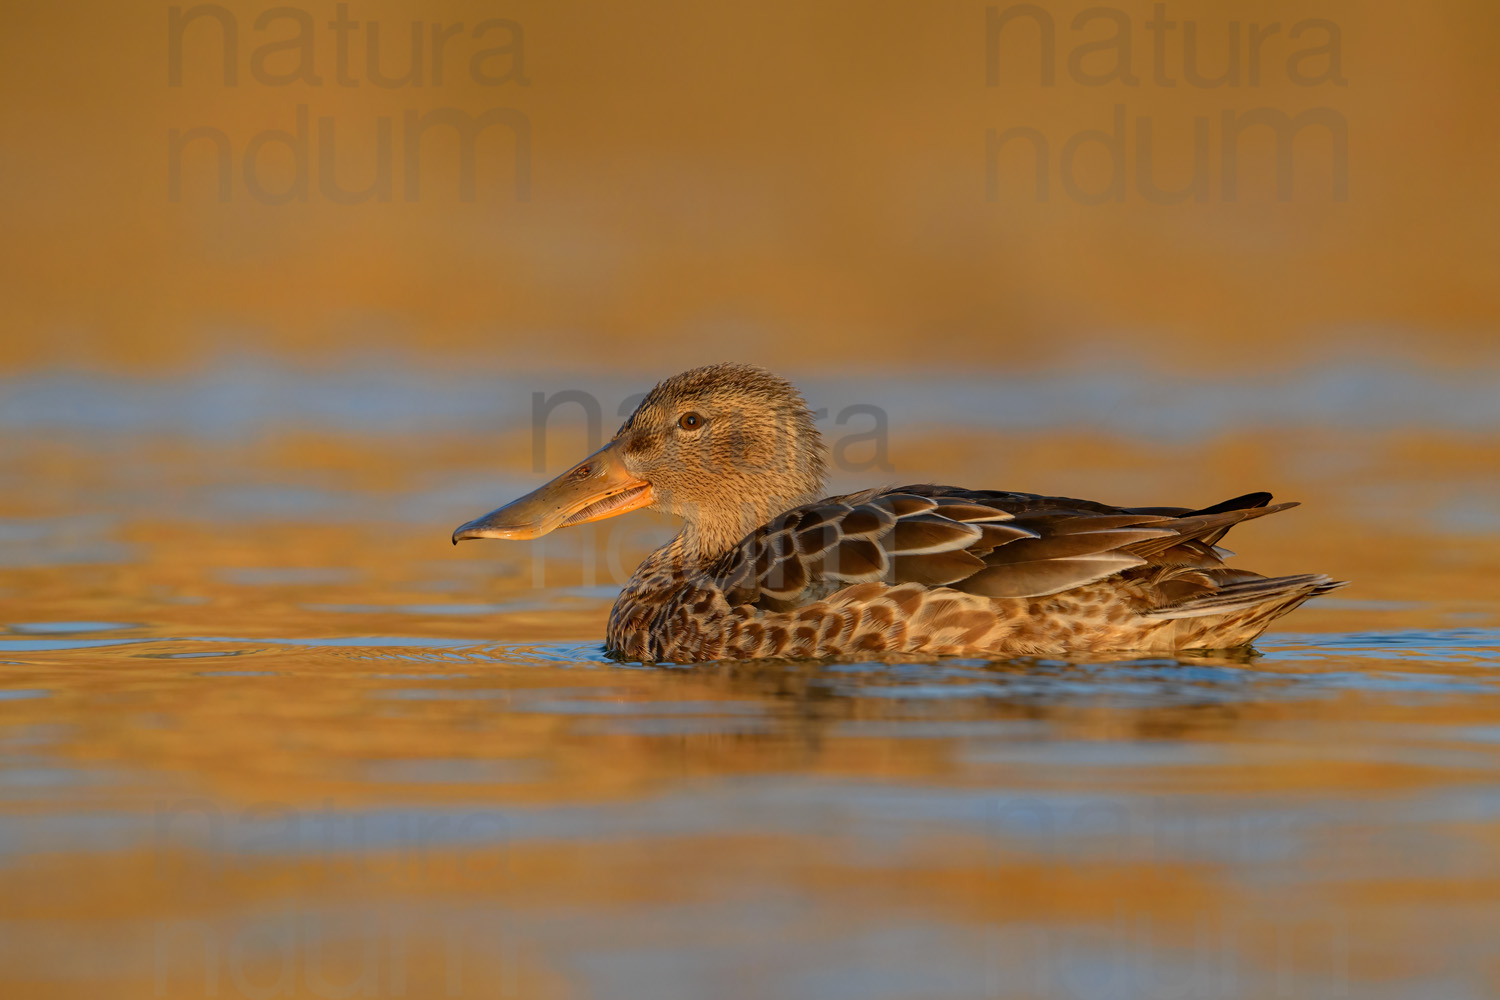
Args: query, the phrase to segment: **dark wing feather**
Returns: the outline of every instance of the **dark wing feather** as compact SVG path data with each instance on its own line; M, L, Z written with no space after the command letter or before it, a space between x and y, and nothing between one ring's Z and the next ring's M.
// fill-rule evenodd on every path
M1172 572L1227 573L1214 543L1234 524L1293 506L1289 503L1269 507L1270 494L1250 494L1206 508L1118 508L1090 501L1015 493L920 485L835 497L789 511L754 532L710 567L710 573L733 605L749 604L782 610L814 602L846 586L877 581L947 587L991 598L1041 597L1082 586L1143 566L1179 567Z
M1019 598L1043 596L1086 585L1135 567L1144 566L1144 560L1123 552L1101 552L1085 556L1055 558L1047 557L988 567L962 583L954 585L956 589L993 598Z
M920 556L896 556L893 560L893 583L915 583L927 586L951 586L970 579L985 567L983 560L967 551L958 550L941 553L926 553Z
M896 520L888 536L890 550L894 555L907 556L941 553L967 548L984 535L979 527L960 521L949 520L944 516L928 514L913 514Z

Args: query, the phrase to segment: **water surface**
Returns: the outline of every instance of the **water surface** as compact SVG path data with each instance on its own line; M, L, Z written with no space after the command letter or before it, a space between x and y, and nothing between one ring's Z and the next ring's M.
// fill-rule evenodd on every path
M1500 637L1495 437L1478 394L1434 408L1430 422L1283 421L1271 407L1165 434L1172 412L1207 414L1211 393L1115 424L1103 403L1080 411L1076 384L1034 385L1024 420L972 393L911 410L873 385L838 390L895 412L885 452L849 451L841 483L942 480L1138 503L1205 503L1264 487L1306 506L1236 530L1228 542L1245 564L1270 572L1325 571L1355 584L1281 621L1250 657L641 666L605 660L598 639L622 575L672 527L645 514L561 534L536 545L447 545L450 528L538 481L519 388L486 405L468 382L436 395L426 378L389 376L376 394L306 377L290 417L284 393L245 393L215 410L213 377L152 401L150 385L102 379L76 411L10 401L0 411L0 955L7 996L377 996L921 998L1484 997L1500 990ZM581 419L558 419L545 466L555 472L587 443ZM1415 375L1395 398L1442 395ZM1150 399L1158 386L1131 383L1120 398Z

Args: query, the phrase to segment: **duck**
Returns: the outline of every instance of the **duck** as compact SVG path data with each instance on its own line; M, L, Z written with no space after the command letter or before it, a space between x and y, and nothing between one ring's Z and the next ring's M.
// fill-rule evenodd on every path
M901 654L998 658L1230 650L1248 646L1278 617L1344 584L1319 573L1269 577L1226 565L1231 554L1217 544L1234 525L1298 506L1258 491L1205 507L1121 507L1087 500L930 484L874 488L846 495L823 496L828 461L813 413L793 383L758 366L723 362L686 371L657 383L604 446L543 486L455 529L451 540L537 538L556 530L648 509L680 517L682 531L642 561L615 600L605 632L606 653L620 660L675 664L771 658L800 659Z

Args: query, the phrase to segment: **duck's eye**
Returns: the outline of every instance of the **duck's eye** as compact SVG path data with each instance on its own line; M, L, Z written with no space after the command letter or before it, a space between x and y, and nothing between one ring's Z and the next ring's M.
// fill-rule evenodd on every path
M705 423L705 419L699 414L695 412L689 412L684 414L679 418L678 425L685 430L695 430L701 427Z

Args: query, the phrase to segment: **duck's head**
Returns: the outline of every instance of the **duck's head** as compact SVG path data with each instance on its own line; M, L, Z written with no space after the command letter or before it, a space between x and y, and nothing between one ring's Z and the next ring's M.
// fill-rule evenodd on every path
M804 399L788 381L760 368L741 364L720 364L687 371L659 383L643 400L607 445L541 488L455 530L452 541L479 538L531 539L558 528L590 522L644 508L673 513L686 519L688 541L700 556L714 555L731 547L749 531L785 509L818 497L825 474L824 447Z

